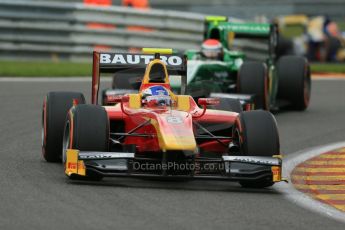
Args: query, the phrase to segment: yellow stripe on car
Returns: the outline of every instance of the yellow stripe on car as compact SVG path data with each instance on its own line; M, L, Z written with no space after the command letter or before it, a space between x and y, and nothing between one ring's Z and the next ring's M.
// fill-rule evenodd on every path
M153 54L157 53L164 54L173 54L173 49L165 48L142 48L142 53L147 54Z
M66 161L65 170L65 174L68 176L70 176L74 174L84 176L86 176L86 169L83 161L82 160L78 160L79 151L74 149L68 149L66 153L67 158Z

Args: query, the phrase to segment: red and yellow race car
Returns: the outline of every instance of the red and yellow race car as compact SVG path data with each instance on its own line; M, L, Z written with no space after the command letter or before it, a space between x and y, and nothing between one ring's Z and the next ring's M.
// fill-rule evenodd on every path
M155 177L193 179L216 179L237 181L244 187L266 187L282 180L281 174L282 164L276 120L270 112L260 110L239 112L214 110L219 102L217 98L200 98L197 104L192 97L186 94L186 81L187 61L184 55L172 54L170 49L148 49L142 54L106 53L93 52L93 70L91 104L86 104L83 94L75 92L50 92L44 100L42 118L42 149L44 158L49 162L63 161L66 175L72 179L100 180L104 177L128 176L139 177ZM130 70L131 81L126 84L139 86L139 92L120 95L108 95L106 99L111 106L98 106L98 97L101 73L116 73ZM168 79L171 74L181 76L181 94L172 92Z

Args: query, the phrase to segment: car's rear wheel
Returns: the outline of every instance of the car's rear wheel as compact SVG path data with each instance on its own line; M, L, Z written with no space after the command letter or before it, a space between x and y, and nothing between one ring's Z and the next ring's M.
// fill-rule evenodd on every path
M51 92L46 95L43 103L42 118L42 153L45 160L49 162L61 162L62 143L64 126L65 120L68 110L72 107L73 103L73 99L77 100L79 104L85 104L85 99L82 93L74 92Z
M267 67L264 63L252 61L248 61L243 63L238 73L238 80L237 85L238 93L245 94L255 94L255 109L260 109L269 110L269 89Z
M109 121L107 113L103 107L94 105L88 105L80 105L73 107L69 112L65 124L65 128L63 140L63 162L65 163L67 158L66 153L66 149L76 149L82 151L86 151L107 152L109 149ZM97 174L92 174L92 172L87 172L88 176L86 179L97 180L103 179L101 178L103 177ZM75 176L69 177L72 179L81 179L80 177L73 175Z
M275 118L270 112L261 110L257 110L253 111L244 112L240 113L236 121L234 126L233 133L234 141L238 144L240 151L240 155L263 156L271 156L280 154L280 146L278 130ZM240 183L243 187L247 187L258 188L268 187L274 184L272 177L268 177L257 181L240 181Z
M311 90L311 86L310 67L306 58L302 57L294 56L284 56L279 59L277 66L277 72L279 80L278 93L278 98L289 102L290 108L297 110L304 110L308 107L310 99Z

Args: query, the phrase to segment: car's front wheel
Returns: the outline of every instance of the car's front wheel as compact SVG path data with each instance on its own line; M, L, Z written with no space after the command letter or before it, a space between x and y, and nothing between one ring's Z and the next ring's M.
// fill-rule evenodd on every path
M107 113L103 107L94 105L87 105L85 104L72 107L68 114L66 119L65 126L63 141L63 162L66 163L67 155L66 157L67 149L76 149L80 151L84 151L107 152L109 149L109 121ZM102 177L96 174L91 174L93 173L89 171L87 179L100 180ZM81 179L75 176L70 179Z
M60 162L61 160L62 144L64 125L65 120L68 110L72 107L73 103L73 99L77 100L79 104L85 104L85 99L82 93L74 92L51 92L46 95L43 103L42 116L42 153L45 160L49 162Z
M234 141L238 143L240 155L261 156L267 156L271 157L280 153L280 146L278 130L275 118L270 112L261 110L257 110L253 111L244 112L240 113L236 120L235 125L233 129L233 135ZM240 184L244 187L261 188L268 187L274 184L272 177L268 177L260 180L250 181L240 181Z

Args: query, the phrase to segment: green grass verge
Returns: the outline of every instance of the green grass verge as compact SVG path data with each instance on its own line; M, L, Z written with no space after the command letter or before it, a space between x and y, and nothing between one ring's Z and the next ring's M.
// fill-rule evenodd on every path
M82 63L60 62L24 62L4 61L0 61L0 76L13 77L65 77L80 76L91 77L92 71L92 67L91 63ZM345 64L321 63L312 63L311 68L312 72L325 73L345 73Z
M343 21L338 21L337 23L339 27L340 32L341 31L344 31L345 29L345 22Z
M303 25L302 24L298 24L296 25L288 25L282 28L280 28L280 32L283 37L288 38L292 38L297 37L303 35L305 29ZM345 29L345 22L343 21L337 21L336 24L337 22L340 31L344 31Z
M26 62L22 61L18 62L12 61L0 61L0 76L19 77L43 77L50 76L55 77L62 76L66 77L73 76L92 76L92 67L91 63L82 63L60 62Z
M311 66L311 70L312 72L323 73L345 73L345 65L344 63L340 64L336 63L312 63Z
M293 39L291 38L297 37L303 35L304 31L304 28L302 26L298 25L294 25L290 26L287 26L283 29L280 30L280 32L283 37Z

